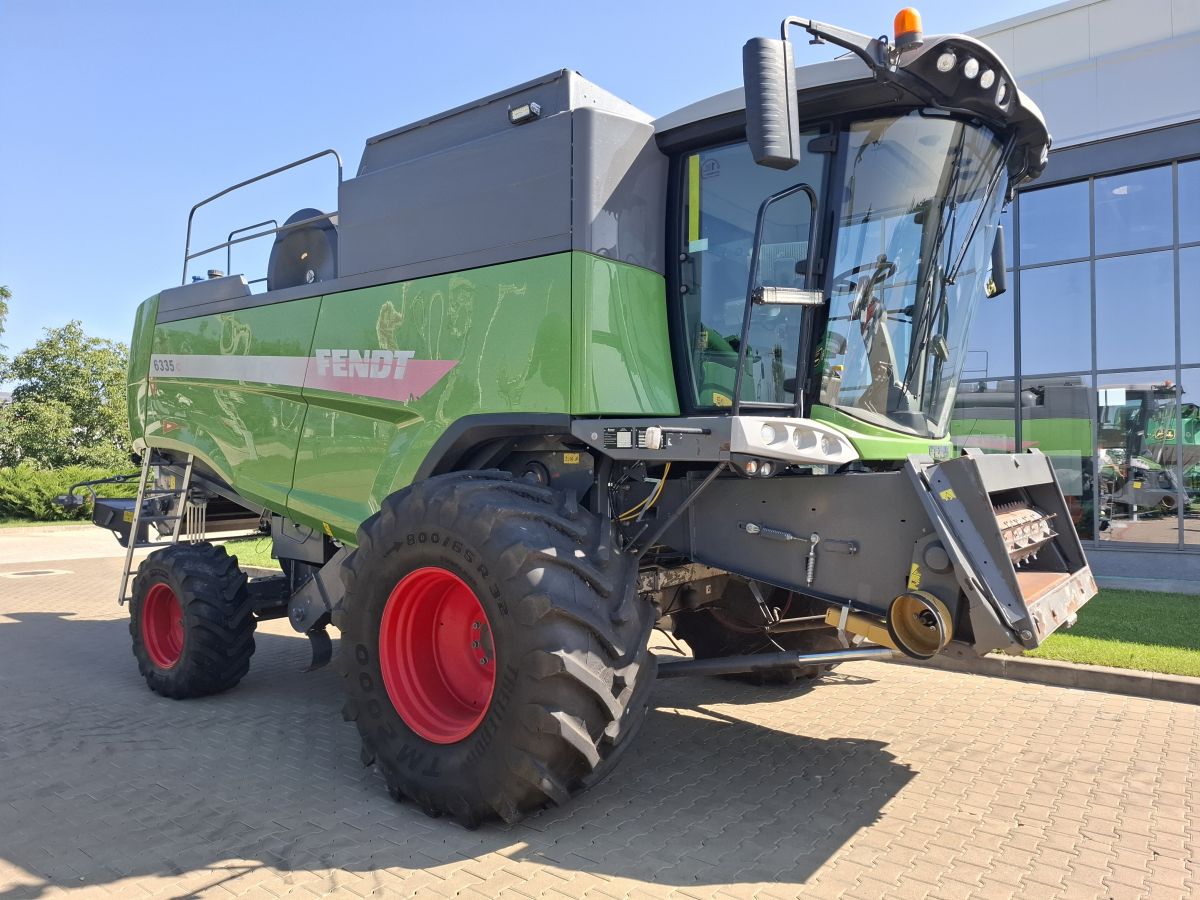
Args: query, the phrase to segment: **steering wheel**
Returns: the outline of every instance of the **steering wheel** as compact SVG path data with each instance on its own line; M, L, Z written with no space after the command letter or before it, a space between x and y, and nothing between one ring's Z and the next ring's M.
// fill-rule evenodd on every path
M892 277L897 269L895 261L888 261L884 255L875 260L859 264L835 276L832 281L833 289L858 290L861 284L851 280L853 276L865 271L872 270L872 275L869 281L874 284Z
M863 337L867 342L877 327L883 312L881 304L873 298L874 286L891 277L896 271L896 263L887 259L882 253L874 262L860 264L848 270L835 278L835 283L840 280L846 281L856 293L851 304L849 317L851 321L858 319ZM849 276L868 270L872 270L870 276L855 283L848 281Z

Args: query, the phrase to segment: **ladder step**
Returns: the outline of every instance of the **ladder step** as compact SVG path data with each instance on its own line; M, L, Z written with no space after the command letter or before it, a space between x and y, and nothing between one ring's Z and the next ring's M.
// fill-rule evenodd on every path
M170 496L185 500L189 492L194 460L194 456L189 454L182 479L176 482L177 487L173 489L157 488L147 488L147 482L151 468L170 464L164 459L155 460L154 451L146 451L142 463L142 476L139 483L130 535L130 541L127 545L118 602L121 606L129 599L126 593L132 574L134 550L169 546L179 541L182 524L186 516L190 524L192 518L185 504L178 515L142 515L146 498ZM169 541L138 541L137 537L142 523L172 522L176 523Z

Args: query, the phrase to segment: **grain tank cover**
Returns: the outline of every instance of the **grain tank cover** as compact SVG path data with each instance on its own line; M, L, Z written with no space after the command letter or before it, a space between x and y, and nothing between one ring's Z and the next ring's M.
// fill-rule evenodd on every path
M650 117L572 72L564 70L368 139L356 177L342 183L339 202L339 277L394 270L397 280L446 270L467 268L577 249L663 271L666 159L656 148Z

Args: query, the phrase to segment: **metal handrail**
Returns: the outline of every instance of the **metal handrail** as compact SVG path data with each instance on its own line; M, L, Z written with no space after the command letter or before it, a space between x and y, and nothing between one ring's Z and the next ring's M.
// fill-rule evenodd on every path
M204 250L192 253L190 249L194 215L198 209L234 191L288 170L326 156L333 156L337 163L338 188L343 182L343 162L337 151L332 149L326 149L302 159L292 162L231 186L199 202L192 207L188 216L181 284L187 284L188 263L193 259L219 249L230 247L234 244L323 220L328 220L337 215L336 211L245 237L220 243Z
M279 224L276 219L273 218L231 231L227 237L228 246L227 247L227 264L225 270L225 274L229 275L232 271L231 259L232 247L232 240L234 235L270 224L278 228Z
M187 259L195 259L222 248L277 233L296 229L315 222L329 220L337 216L339 211L335 210L330 213L326 213L290 223L286 223L282 226L217 244L205 249L191 254Z

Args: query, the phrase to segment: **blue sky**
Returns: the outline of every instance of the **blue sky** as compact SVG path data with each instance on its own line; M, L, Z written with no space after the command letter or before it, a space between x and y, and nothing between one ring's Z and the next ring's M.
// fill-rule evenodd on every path
M888 32L900 3L889 0L690 3L614 0L600 4L562 2L423 3L283 0L106 0L0 0L0 281L15 293L3 342L11 353L28 346L47 328L78 317L90 333L127 341L136 303L180 279L187 211L193 203L237 181L330 146L341 151L350 177L366 137L559 68L572 68L655 116L740 83L741 45L749 36L774 34L783 15L799 14L873 34ZM231 229L310 206L336 207L335 172L328 162L200 212L195 245L217 243ZM920 4L927 32L962 31L1045 6L1028 0L996 0L988 5L936 0ZM257 252L245 245L235 250L232 270L261 275L268 242ZM798 42L799 62L820 61L835 52ZM223 256L210 264L225 269Z

